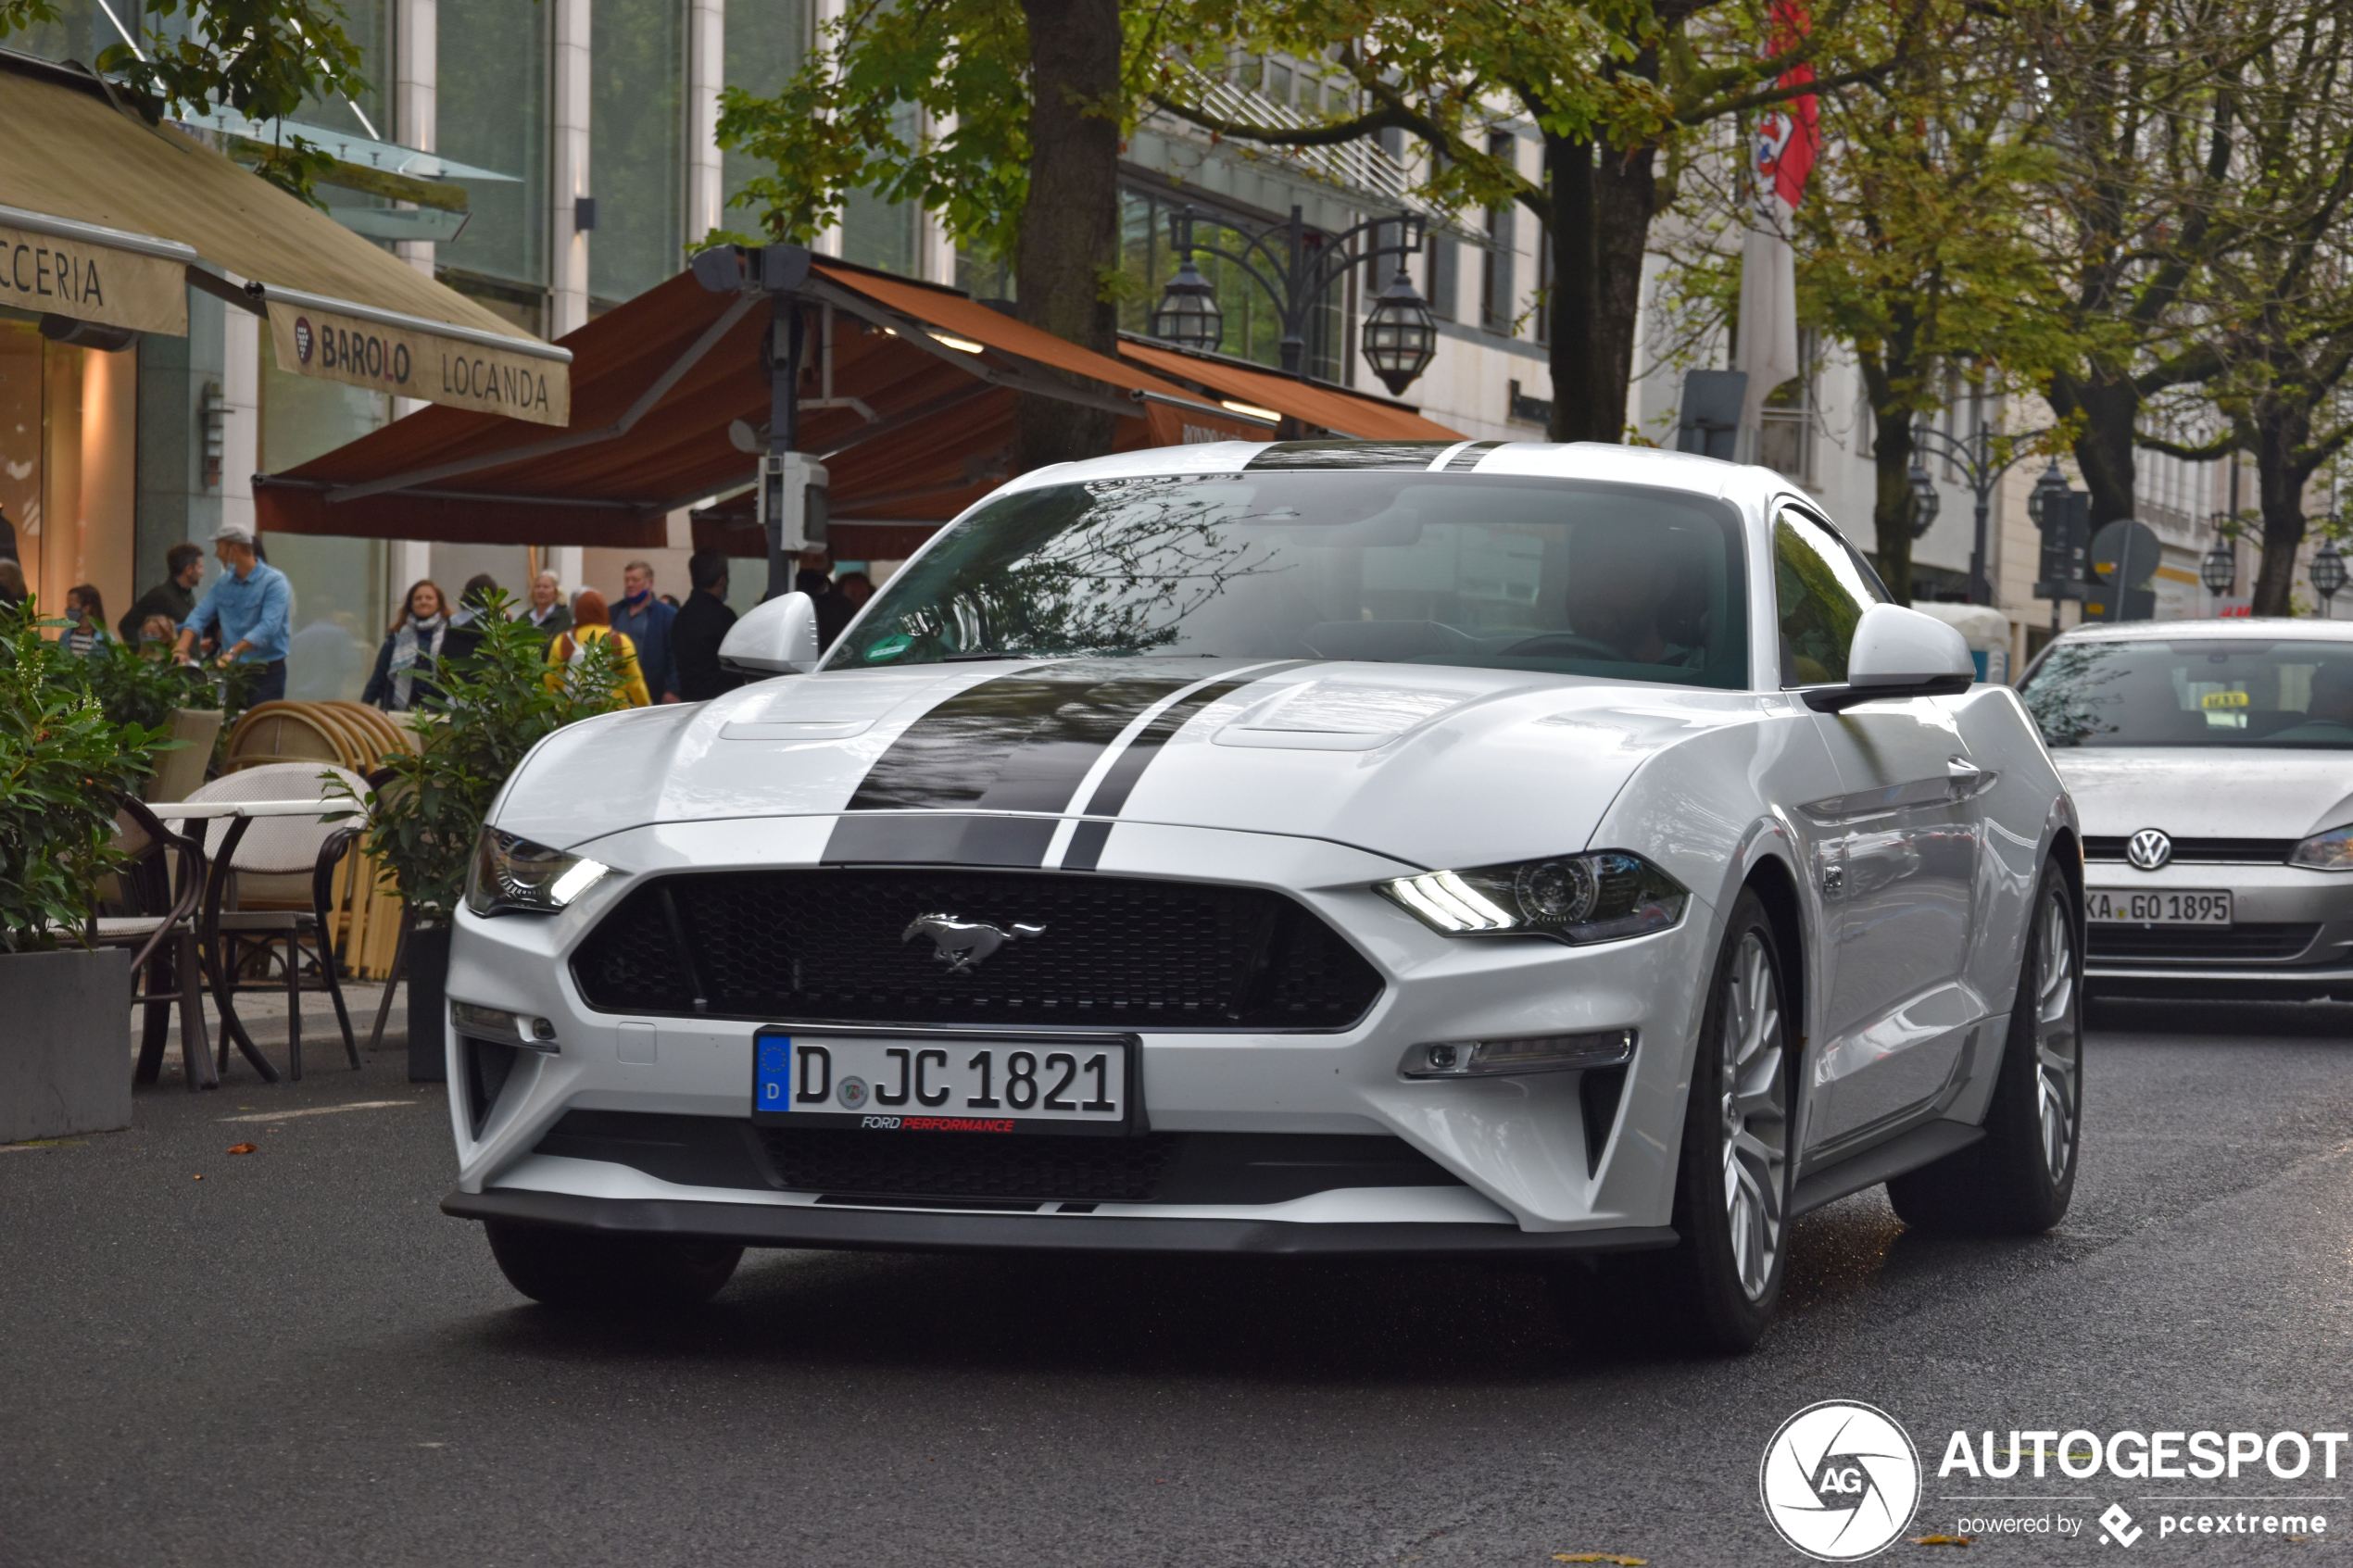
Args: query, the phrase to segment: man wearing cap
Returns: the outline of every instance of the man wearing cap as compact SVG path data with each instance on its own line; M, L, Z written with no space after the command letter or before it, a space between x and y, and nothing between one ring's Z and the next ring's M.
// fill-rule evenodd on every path
M258 558L256 534L249 524L230 521L218 527L214 553L226 569L181 627L174 652L180 663L193 663L192 647L207 632L214 633L222 647L218 664L258 663L262 668L247 696L251 705L283 699L286 687L286 653L290 636L291 588L284 574Z

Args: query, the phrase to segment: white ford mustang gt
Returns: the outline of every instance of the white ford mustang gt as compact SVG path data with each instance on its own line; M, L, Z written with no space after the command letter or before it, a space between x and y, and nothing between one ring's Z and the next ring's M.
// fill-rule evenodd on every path
M1702 1343L1751 1344L1775 1307L1793 1216L1883 1181L1907 1222L1969 1230L2044 1230L2070 1201L2080 1128L2081 855L2075 812L2016 696L1980 685L1957 633L1900 606L1813 505L1769 470L1629 448L1487 443L1231 445L1167 448L1040 470L1012 482L939 533L820 658L811 601L788 595L745 616L726 644L737 666L775 675L706 704L628 711L560 731L527 758L495 807L452 945L448 1054L460 1179L444 1210L481 1221L511 1283L553 1303L699 1299L725 1282L744 1247L1510 1255L1579 1260L1566 1288L1659 1299Z

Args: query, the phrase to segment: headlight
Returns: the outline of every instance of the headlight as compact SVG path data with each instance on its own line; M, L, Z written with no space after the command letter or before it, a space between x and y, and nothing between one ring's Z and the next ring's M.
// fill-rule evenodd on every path
M2334 872L2353 870L2353 823L2333 828L2312 835L2300 842L2288 858L2288 864L2312 869Z
M561 853L487 827L481 834L467 892L467 905L476 915L488 916L508 912L558 913L610 869L586 858Z
M1668 928L1680 922L1690 895L1669 876L1640 857L1617 850L1454 871L1441 871L1376 884L1377 888L1434 930L1449 935L1536 935L1572 944L1621 939Z

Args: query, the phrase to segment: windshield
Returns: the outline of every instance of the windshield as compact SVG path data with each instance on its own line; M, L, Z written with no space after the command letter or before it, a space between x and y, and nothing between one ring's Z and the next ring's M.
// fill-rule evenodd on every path
M1019 492L968 516L890 582L825 662L833 670L993 657L1144 655L1239 659L1324 659L1534 670L1735 689L1747 686L1739 527L1732 508L1687 494L1562 481L1353 471L1249 471L1231 475L1101 480Z
M2232 640L2063 642L2054 647L2021 687L2021 696L2052 746L2218 746L2353 749L2353 642Z

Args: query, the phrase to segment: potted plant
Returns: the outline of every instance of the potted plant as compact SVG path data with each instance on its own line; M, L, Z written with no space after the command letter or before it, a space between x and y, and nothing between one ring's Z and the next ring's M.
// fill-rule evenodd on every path
M441 1019L453 913L463 897L477 840L497 792L529 750L554 729L623 705L616 691L618 659L606 641L590 645L572 663L550 666L547 644L527 621L509 619L507 596L493 593L477 615L483 640L466 659L445 666L435 680L442 692L417 714L418 750L392 758L375 778L365 847L389 869L405 906L405 970L409 986L409 1078L437 1082L447 1077Z
M120 948L91 951L82 941L99 879L122 859L114 846L116 800L148 772L160 731L109 719L92 692L80 659L41 633L32 606L0 607L0 1015L9 1021L0 1036L0 1142L129 1125L131 1082L127 1030L130 955Z

